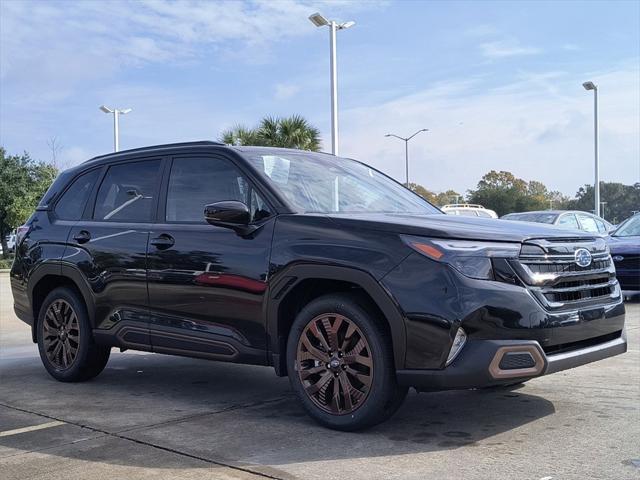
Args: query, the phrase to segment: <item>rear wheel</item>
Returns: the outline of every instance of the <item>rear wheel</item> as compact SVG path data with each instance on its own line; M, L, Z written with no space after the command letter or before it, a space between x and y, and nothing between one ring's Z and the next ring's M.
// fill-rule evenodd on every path
M289 336L287 348L288 370L291 384L306 410L316 420L327 427L342 430L355 430L365 428L383 421L389 417L398 409L407 394L407 389L399 387L396 382L390 340L372 312L355 296L342 294L322 296L308 304L297 316Z
M74 290L64 287L53 290L48 294L43 303L38 316L37 333L39 352L42 361L49 374L59 381L72 382L84 381L94 377L103 370L109 358L110 348L95 344L91 334L91 328L84 302Z

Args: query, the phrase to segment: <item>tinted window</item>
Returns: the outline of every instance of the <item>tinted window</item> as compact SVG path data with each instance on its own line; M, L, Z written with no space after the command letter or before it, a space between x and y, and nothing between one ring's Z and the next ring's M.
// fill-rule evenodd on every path
M61 219L68 220L79 220L81 217L87 202L88 198L99 175L100 169L95 169L81 175L75 179L56 204L55 209L56 216Z
M579 221L581 226L581 229L591 233L599 233L598 227L596 223L594 218L588 215L584 214L578 214Z
M160 160L152 160L111 166L108 171L98 191L94 213L94 219L131 222L147 222L152 220L152 214L155 203L157 185L160 173Z
M171 171L167 193L166 214L166 220L172 222L204 222L204 209L205 205L221 201L233 200L242 202L249 205L254 221L269 215L267 206L233 164L223 159L190 157L174 159Z
M561 216L559 220L558 225L566 228L575 229L580 229L580 227L574 214L566 214Z

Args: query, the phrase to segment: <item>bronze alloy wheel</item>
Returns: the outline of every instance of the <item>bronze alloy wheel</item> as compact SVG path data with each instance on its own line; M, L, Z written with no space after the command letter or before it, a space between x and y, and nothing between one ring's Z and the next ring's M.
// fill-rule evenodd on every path
M72 365L77 355L79 346L79 322L76 313L68 302L62 299L58 299L52 302L45 314L43 322L43 343L46 356L49 361L55 368L62 369L67 369Z
M316 317L307 324L299 339L296 356L296 369L304 389L311 400L324 411L334 415L344 415L353 412L363 404L370 391L374 372L372 355L368 342L360 329L345 316L334 313L326 313Z

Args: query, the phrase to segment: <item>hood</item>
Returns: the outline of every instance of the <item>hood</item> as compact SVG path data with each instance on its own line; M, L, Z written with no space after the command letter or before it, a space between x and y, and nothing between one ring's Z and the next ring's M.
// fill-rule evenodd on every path
M636 236L620 237L610 236L606 239L612 254L632 254L630 253L640 254L640 237Z
M356 214L331 214L327 216L336 223L351 228L359 228L404 234L434 237L489 241L520 242L532 239L547 238L566 238L587 240L595 237L591 234L575 230L567 230L554 226L537 223L475 217L466 217L441 214L426 215L362 213Z

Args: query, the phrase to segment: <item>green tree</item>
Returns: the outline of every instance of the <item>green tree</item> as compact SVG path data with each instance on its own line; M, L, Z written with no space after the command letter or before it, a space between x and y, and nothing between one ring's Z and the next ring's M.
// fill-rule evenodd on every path
M640 210L640 183L636 183L632 185L625 185L621 183L611 182L600 182L600 198L601 202L607 202L601 208L601 213L604 218L614 223L618 223L632 215L634 211ZM577 210L590 211L594 211L594 189L592 185L585 185L580 187L575 197L568 202L568 208Z
M450 189L444 192L441 192L436 195L435 202L436 205L441 207L447 204L458 203L465 203L465 197L454 190Z
M307 120L297 114L292 116L281 118L268 116L263 118L258 126L254 128L248 128L241 125L237 125L231 129L223 132L220 138L224 143L235 145L244 145L267 146L287 148L294 148L304 150L319 151L321 146L320 133L318 129L309 124Z
M479 182L476 190L469 191L469 202L476 203L494 210L501 216L507 213L516 212L549 209L551 204L549 200L558 199L558 192L549 192L545 185L537 181L528 182L514 176L511 172L503 171L497 172L493 170L483 176Z
M431 191L427 189L423 186L419 184L415 183L409 183L409 189L422 197L426 200L433 204L435 204L436 199L436 195Z
M526 194L527 184L524 180L515 177L511 172L503 171L498 172L493 170L483 176L481 180L478 182L477 189L469 191L469 200L471 203L480 204L487 208L494 210L501 216L509 212L518 211L518 200Z
M224 143L230 145L262 145L255 129L251 129L241 125L237 125L223 133L219 139Z
M25 222L34 210L39 200L46 191L57 174L57 169L49 164L34 161L26 152L21 155L8 155L4 148L0 146L0 241L2 245L4 259L9 255L5 237L14 229Z
M458 203L458 201L464 202L464 196L454 190L450 189L444 192L436 193L417 183L410 183L409 188L414 192L421 196L434 205L441 207L447 204L454 203Z

